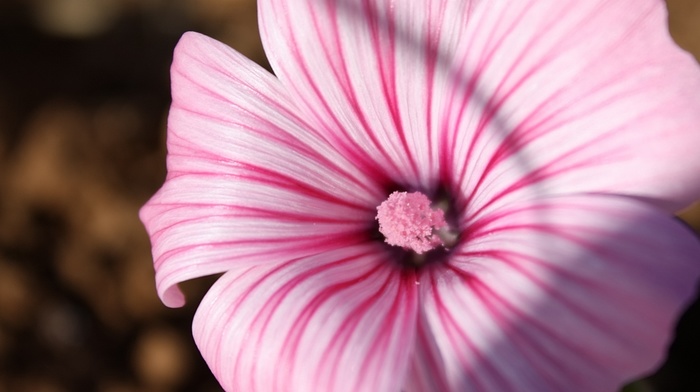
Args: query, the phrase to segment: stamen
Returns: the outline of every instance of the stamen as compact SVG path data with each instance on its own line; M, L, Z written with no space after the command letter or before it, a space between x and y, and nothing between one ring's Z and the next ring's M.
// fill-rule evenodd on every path
M376 218L379 222L379 230L385 237L385 242L391 245L398 246L412 250L418 254L422 254L439 246L445 246L439 234L439 230L447 226L442 209L431 209L431 203L427 196L419 192L394 192L382 204L377 207L377 214Z

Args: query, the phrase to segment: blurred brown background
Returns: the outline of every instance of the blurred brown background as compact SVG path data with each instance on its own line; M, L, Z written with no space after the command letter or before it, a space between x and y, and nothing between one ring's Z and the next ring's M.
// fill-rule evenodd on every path
M182 33L192 29L220 39L260 63L266 64L258 36L254 0L1 0L0 5L0 392L47 392L78 391L122 392L143 391L221 391L193 344L189 326L196 306L211 280L194 281L185 287L191 301L185 309L167 309L156 298L148 238L137 217L138 208L161 186L165 173L165 122L169 100L169 66L174 45ZM645 384L659 391L700 392L700 305L696 304L684 317L668 363ZM700 58L700 0L669 0L671 30L678 43ZM700 207L685 213L684 218L700 228Z

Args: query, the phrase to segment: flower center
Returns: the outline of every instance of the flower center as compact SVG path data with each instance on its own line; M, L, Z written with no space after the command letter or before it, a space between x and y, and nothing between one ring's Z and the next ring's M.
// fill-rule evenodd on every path
M379 231L385 236L385 242L391 245L413 250L418 255L441 246L445 247L445 237L448 232L443 210L436 208L431 208L431 203L427 196L419 192L393 192L386 200L377 207L377 219L379 223Z

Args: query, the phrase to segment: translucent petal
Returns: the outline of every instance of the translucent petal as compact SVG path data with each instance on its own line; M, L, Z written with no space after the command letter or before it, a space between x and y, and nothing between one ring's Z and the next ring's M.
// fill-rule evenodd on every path
M140 212L151 237L160 297L168 306L180 306L185 302L175 284L188 279L226 271L241 262L271 262L317 253L327 249L358 241L357 236L374 217L373 207L385 197L371 173L361 173L314 132L314 128L300 118L276 79L258 66L219 42L195 33L187 33L176 48L172 71L173 102L168 119L168 176L163 187Z

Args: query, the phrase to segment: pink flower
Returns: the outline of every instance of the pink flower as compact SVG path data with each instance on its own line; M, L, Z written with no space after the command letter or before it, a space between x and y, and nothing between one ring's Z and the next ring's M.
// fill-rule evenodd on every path
M158 293L168 307L185 303L177 283L197 277L223 273L201 303L194 321L194 337L206 361L224 388L230 391L582 391L615 391L623 382L656 368L665 353L676 318L693 294L700 271L700 242L670 217L673 211L700 197L700 74L696 63L670 41L662 0L425 0L259 0L262 39L277 78L221 43L194 33L186 33L176 48L172 72L172 102L168 131L168 178L140 214L152 238Z

